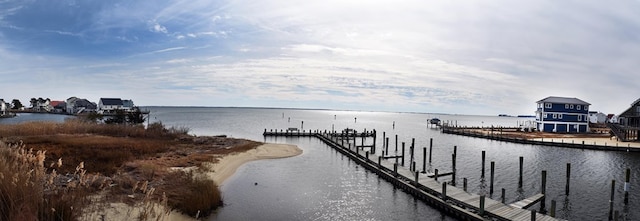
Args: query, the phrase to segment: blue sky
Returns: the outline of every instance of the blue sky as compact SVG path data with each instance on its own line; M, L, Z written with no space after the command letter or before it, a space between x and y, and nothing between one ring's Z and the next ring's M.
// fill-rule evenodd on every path
M88 1L0 0L0 97L9 100L16 98L27 104L30 97L48 97L56 101L75 96L97 101L101 97L132 98L137 105L282 107L479 114L534 114L535 102L548 96L577 97L592 104L591 110L619 114L640 96L640 12L640 3L636 1L506 1L443 1L417 0L395 1L290 0L152 1Z

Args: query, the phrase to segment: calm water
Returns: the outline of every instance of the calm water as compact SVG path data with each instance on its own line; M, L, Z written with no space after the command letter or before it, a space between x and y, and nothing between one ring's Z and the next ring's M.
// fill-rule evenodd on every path
M514 126L520 121L531 120L526 118L398 113L362 112L315 110L223 108L151 107L151 122L160 121L171 126L185 126L191 128L191 133L199 135L221 135L270 142L295 144L304 150L304 154L292 158L258 161L245 164L222 187L225 205L211 220L434 220L454 220L397 189L317 140L312 138L265 138L261 135L264 129L296 127L305 129L340 130L346 127L358 129L376 129L379 134L377 143L382 144L382 132L387 132L392 150L394 146L394 135L398 135L400 143L405 142L410 146L411 138L415 138L418 149L416 158L420 169L422 164L422 147L428 147L430 138L434 138L433 162L427 169L451 170L451 155L455 144L458 148L458 184L462 183L463 176L468 179L469 191L477 193L488 193L489 180L481 180L481 150L487 151L487 178L490 161L495 161L496 167L493 199L500 199L500 188L506 188L507 202L513 202L540 192L540 178L542 169L547 171L547 210L552 199L557 201L557 217L572 220L607 220L611 179L616 179L614 208L621 211L623 220L640 220L639 208L640 192L636 191L640 174L640 154L624 152L605 152L507 143L467 137L443 134L426 126L427 120L434 117L460 125L487 126L491 125ZM632 168L631 189L628 206L623 203L624 168ZM571 192L569 196L564 195L566 163L572 163ZM524 156L524 188L519 191L517 187L519 156ZM0 123L6 123L8 119L0 119Z
M24 122L35 121L45 121L60 122L64 122L65 119L69 118L73 118L74 116L65 115L53 114L41 114L23 113L19 113L16 117L10 118L0 118L0 124L16 124Z
M481 150L487 151L487 180L489 176L489 162L494 161L496 165L493 199L500 199L500 188L505 188L507 202L513 202L540 192L542 170L547 170L547 210L551 200L557 200L557 216L568 220L606 220L608 215L608 205L611 180L616 179L614 209L620 210L623 220L639 220L640 215L638 211L640 194L636 190L640 174L640 154L624 152L606 152L508 143L475 138L443 134L426 126L428 119L435 117L460 125L475 126L487 126L491 125L514 126L531 118L367 112L316 110L223 108L152 108L152 121L160 120L169 125L190 127L192 133L199 135L224 135L269 142L295 144L304 150L304 154L293 158L252 162L242 167L222 188L226 205L211 219L230 220L252 220L256 219L279 220L285 219L304 220L349 220L353 219L376 220L436 220L449 219L427 205L398 190L334 151L316 139L306 138L265 138L261 135L264 129L296 127L305 129L340 130L346 127L358 129L376 129L379 134L377 143L382 144L382 131L391 137L389 146L394 147L394 135L398 135L400 143L405 141L410 146L411 138L415 138L418 149L416 158L420 169L422 164L422 147L428 147L430 137L434 139L433 161L428 170L451 171L451 156L454 144L458 149L458 184L462 183L462 177L468 178L469 190L476 193L488 193L489 181L481 179ZM631 189L628 206L623 203L624 168L632 168ZM524 189L517 189L519 156L524 156ZM570 195L564 196L566 163L572 163Z

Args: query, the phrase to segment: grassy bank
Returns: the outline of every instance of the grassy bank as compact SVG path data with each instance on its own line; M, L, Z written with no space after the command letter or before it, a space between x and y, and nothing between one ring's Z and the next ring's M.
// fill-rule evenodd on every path
M142 207L142 211L132 216L141 220L146 220L158 217L167 212L153 205L164 205L168 208L196 217L203 217L222 204L221 196L216 184L211 180L197 176L197 172L204 162L215 162L216 158L230 153L244 151L257 147L261 143L245 140L217 137L199 137L187 135L187 128L167 128L158 122L147 127L138 126L96 124L73 119L64 123L46 123L42 122L0 126L0 202L0 220L80 220L83 215L95 209L94 213L100 215L101 205L117 202L121 202ZM177 168L192 168L188 170L174 169Z

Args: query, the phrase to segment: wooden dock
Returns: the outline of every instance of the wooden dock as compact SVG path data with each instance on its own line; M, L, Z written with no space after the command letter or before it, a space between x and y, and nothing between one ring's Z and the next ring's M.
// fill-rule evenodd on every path
M443 126L442 129L442 133L459 135L473 137L481 138L500 141L525 144L561 147L569 148L597 150L614 151L640 152L640 148L637 148L629 146L622 146L600 145L592 144L583 142L581 143L576 143L545 141L512 137L504 135L500 135L499 133L482 133L474 131L482 128L478 127L457 127Z
M437 177L444 175L429 174L421 174L418 169L411 170L396 163L398 158L379 156L375 154L375 138L373 145L360 145L356 145L356 138L376 137L376 131L358 133L353 130L350 134L322 131L269 131L265 130L263 136L297 136L316 137L328 145L399 188L419 199L461 220L507 220L524 221L535 220L550 221L559 219L527 209L544 198L544 194L538 194L518 202L507 204L483 196L468 192L444 182L437 181ZM383 158L394 159L388 160Z

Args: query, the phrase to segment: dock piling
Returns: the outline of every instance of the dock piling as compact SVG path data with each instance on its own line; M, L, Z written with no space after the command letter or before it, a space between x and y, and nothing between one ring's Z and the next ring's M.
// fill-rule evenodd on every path
M570 179L571 167L571 163L567 163L566 170L566 182L565 191L565 195L569 195L570 189Z
M484 178L485 176L485 165L486 153L483 149L481 156L482 160L482 164L481 166L482 170L481 171L481 177Z
M415 186L418 187L419 185L419 172L415 172Z
M541 177L542 180L541 185L541 192L543 195L542 200L541 198L540 204L541 210L544 210L545 206L546 192L546 178L547 172L546 170L542 170Z
M438 169L434 169L434 178L436 182L438 179Z
M505 197L506 193L504 192L506 192L504 188L501 188L501 203L503 203L504 205L505 201Z
M480 216L484 216L485 199L485 195L481 195L480 197L479 208L479 214Z
M524 160L523 156L520 156L519 159L519 175L518 184L518 188L522 188L523 186L523 166Z
M454 154L456 153L452 154L452 178L451 185L453 186L457 185L455 184L456 182L456 154Z
M405 142L402 142L402 155L401 162L401 166L405 166L404 161L405 163Z
M550 216L555 218L556 214L555 215L556 211L556 202L555 200L551 200Z
M385 137L386 143L385 147L385 151L384 151L388 156L389 150L388 152L389 142L389 137Z
M624 194L624 204L626 205L628 204L628 200L630 184L630 175L631 171L630 168L627 168L625 174Z
M422 173L426 173L426 163L427 159L426 158L426 147L423 147L423 164Z
M615 180L612 180L611 183L611 189L609 205L609 220L612 220L613 218L613 207L614 203L615 185Z
M535 210L531 210L531 221L535 221L536 219L536 211Z
M490 197L493 193L494 187L494 177L495 163L496 162L492 161L490 163Z
M447 199L446 190L446 186L447 186L446 182L443 182L442 185L442 198L445 202Z
M432 152L433 142L433 138L430 138L429 154L429 164L431 164L432 160Z
M466 193L467 189L467 178L463 178L463 189Z

